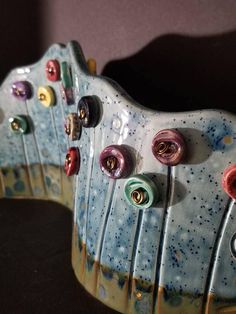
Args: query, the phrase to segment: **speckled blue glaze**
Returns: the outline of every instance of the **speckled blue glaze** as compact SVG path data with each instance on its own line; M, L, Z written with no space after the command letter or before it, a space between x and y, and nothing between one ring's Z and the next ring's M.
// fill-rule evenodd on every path
M65 46L53 45L39 62L34 65L13 70L0 87L0 197L26 196L42 198L46 195L50 200L61 195L64 199L70 189L74 191L70 198L74 211L73 265L79 280L98 299L121 312L138 313L216 313L220 307L236 306L236 290L235 286L236 260L230 251L230 243L235 231L234 223L236 212L234 201L230 199L220 186L224 169L236 161L236 116L223 111L209 110L179 113L167 113L152 111L135 103L116 83L107 79L89 74L80 47L73 42ZM133 174L147 173L154 181L160 192L160 200L154 208L140 209L127 203L124 194L125 179L111 180L100 170L99 157L103 149L111 144L126 145L131 149L135 163ZM64 132L64 120L68 113L76 111L79 100L83 97L97 95L101 104L101 115L98 125L94 128L83 128L81 138L72 143ZM185 160L177 166L165 166L156 160L151 151L153 136L163 129L176 129L184 136L187 148ZM45 66L49 59L55 59L60 62L65 61L70 65L73 83L74 104L67 106L62 99L60 92L60 82L51 82L46 79ZM62 169L66 152L70 146L76 146L80 149L81 160L80 173L67 183ZM8 118L15 115L27 115L32 121L31 133L16 137L9 131ZM11 97L10 90L12 82L20 80L30 81L33 91L32 97L24 102ZM56 97L56 106L49 108L43 107L38 100L36 94L38 87L48 85L54 89ZM35 165L40 167L36 170Z

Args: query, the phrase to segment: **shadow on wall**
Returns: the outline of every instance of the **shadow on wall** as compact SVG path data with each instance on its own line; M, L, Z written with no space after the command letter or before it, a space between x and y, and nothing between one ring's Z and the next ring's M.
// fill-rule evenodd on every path
M236 113L236 31L220 35L201 37L191 37L173 34L163 36L156 39L149 44L136 54L125 59L109 62L103 70L102 75L108 76L118 82L134 99L147 107L164 111L185 111L211 108L228 110Z
M20 65L28 65L36 61L40 58L42 53L41 42L41 35L40 31L41 23L41 9L42 5L39 0L30 1L32 0L19 1L3 0L1 2L0 36L1 40L0 59L0 82L4 79L10 70Z

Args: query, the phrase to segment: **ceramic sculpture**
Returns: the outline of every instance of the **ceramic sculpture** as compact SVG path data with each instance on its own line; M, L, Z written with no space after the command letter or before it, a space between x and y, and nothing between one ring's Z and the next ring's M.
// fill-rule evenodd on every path
M236 313L236 208L235 204L236 192L236 116L225 111L211 110L177 113L167 113L150 110L136 103L114 81L90 73L79 45L73 41L66 46L53 45L38 63L13 70L6 78L0 89L0 196L10 198L22 197L55 200L74 210L72 256L73 268L78 279L89 292L102 302L122 313L190 314Z

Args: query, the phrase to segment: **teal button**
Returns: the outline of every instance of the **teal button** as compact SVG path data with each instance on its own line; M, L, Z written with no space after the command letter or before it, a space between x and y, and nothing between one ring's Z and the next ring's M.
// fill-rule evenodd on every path
M9 118L9 122L10 130L15 134L19 135L27 133L28 128L28 124L27 121L24 117L20 116L17 116Z
M151 207L157 202L159 194L158 191L156 184L146 175L144 174L139 174L131 177L127 180L125 186L124 190L125 196L128 202L128 203L141 209L149 208Z

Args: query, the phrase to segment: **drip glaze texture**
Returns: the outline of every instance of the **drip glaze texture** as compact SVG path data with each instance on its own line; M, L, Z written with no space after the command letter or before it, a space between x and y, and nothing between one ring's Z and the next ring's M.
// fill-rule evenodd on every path
M112 80L89 73L81 48L75 41L65 46L57 45L51 46L40 61L33 65L20 67L10 72L2 84L0 90L0 197L47 199L59 202L73 210L72 263L77 279L91 294L102 302L122 313L137 314L177 314L181 313L202 314L215 314L235 311L236 303L235 277L236 273L235 242L235 231L236 211L234 185L234 168L224 171L236 163L236 115L222 110L203 110L173 113L154 111L138 104L119 86ZM94 117L88 124L82 119L81 133L73 142L64 129L64 121L69 114L79 114L78 104L85 96L97 100L89 106L89 118ZM49 81L45 72L45 66L49 60L57 60L60 64L60 72L69 75L69 80ZM17 116L26 117L32 131L16 136L9 127L9 119ZM39 86L53 88L56 104L47 108L40 103L37 92ZM11 94L13 82L28 82L31 89L31 95L17 92L17 97ZM66 65L66 72L61 66L64 61Z

